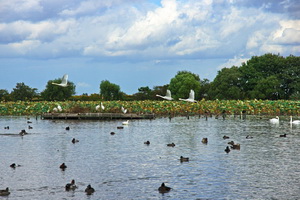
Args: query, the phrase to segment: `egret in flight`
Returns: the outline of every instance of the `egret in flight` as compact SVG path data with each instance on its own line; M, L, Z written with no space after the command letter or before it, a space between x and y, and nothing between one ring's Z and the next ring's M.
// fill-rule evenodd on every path
M62 79L61 83L57 84L59 83L56 83L52 82L52 84L57 85L63 87L67 87L68 85L67 84L68 80L68 76L69 75L65 74Z

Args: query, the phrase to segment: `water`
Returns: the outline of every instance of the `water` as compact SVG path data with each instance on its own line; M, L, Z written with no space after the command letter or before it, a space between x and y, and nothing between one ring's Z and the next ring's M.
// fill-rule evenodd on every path
M0 197L0 199L26 200L55 199L149 199L282 199L300 199L300 144L300 126L289 127L288 119L280 121L280 125L272 125L266 120L253 119L249 120L232 119L224 120L209 118L206 122L204 118L193 117L189 119L182 117L173 118L170 122L168 118L160 118L153 120L132 120L122 129L116 129L123 121L56 121L31 118L32 124L27 124L26 117L0 117L0 189L10 188L11 194L7 197ZM241 144L241 150L231 150L229 154L224 153L227 142L232 140ZM66 192L63 187L74 178L78 189L73 192ZM157 189L163 183L173 188L171 192L164 194L160 194ZM84 191L88 183L97 190L92 196L87 196ZM179 156L190 157L190 162L179 163ZM23 129L30 133L22 137L17 134ZM68 168L63 172L58 168L64 162ZM21 165L15 169L8 167L13 163ZM201 142L203 137L208 137L208 145ZM177 145L173 148L165 145L173 142ZM78 139L79 143L71 143L72 138ZM287 134L286 138L279 138L279 134ZM223 140L224 135L230 136L230 140ZM143 143L148 140L152 143L148 146ZM246 139L246 135L252 135L253 139ZM66 126L70 126L70 131L65 130ZM33 129L28 129L28 125L32 125ZM117 134L111 136L112 131ZM9 126L9 130L3 128Z

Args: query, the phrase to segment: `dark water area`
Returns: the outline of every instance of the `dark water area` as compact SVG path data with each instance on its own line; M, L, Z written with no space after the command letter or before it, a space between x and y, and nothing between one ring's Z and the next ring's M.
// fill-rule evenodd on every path
M158 118L154 120L130 120L129 125L122 125L122 121L84 121L60 120L54 121L31 118L32 123L28 124L25 117L0 117L0 189L10 188L11 195L0 199L22 200L62 199L180 199L300 199L300 125L291 127L288 119L281 120L280 124L270 124L267 119L221 119L192 117L188 119L184 117L177 117L170 120L166 118ZM227 154L224 150L231 140L240 144L240 150L232 150ZM162 182L173 189L169 193L159 194L158 189ZM73 178L78 188L74 191L65 191L65 187ZM88 196L84 191L89 183L95 189L95 193ZM189 157L189 162L180 162L180 156ZM24 128L29 134L22 136L17 134ZM67 164L67 168L64 172L58 167L63 163ZM209 138L206 145L200 141L205 137ZM9 166L13 163L20 165L14 169ZM78 143L71 143L72 138L79 139ZM175 143L176 147L168 147L167 143ZM227 135L231 138L224 141L223 135ZM282 134L287 134L287 137L278 137ZM71 130L64 130L68 125ZM247 139L247 134L254 138ZM150 145L143 144L150 140ZM116 129L121 125L124 129ZM28 125L34 127L28 130ZM3 128L9 125L9 129Z

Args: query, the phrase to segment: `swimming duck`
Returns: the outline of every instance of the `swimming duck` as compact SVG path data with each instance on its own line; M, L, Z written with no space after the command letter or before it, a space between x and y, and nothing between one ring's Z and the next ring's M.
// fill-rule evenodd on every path
M147 142L143 142L145 143L143 144L150 145L150 141L145 141Z
M167 144L167 146L171 147L175 147L175 144L173 143L169 143L171 144Z
M167 186L166 187L164 183L162 183L160 187L158 189L159 193L165 193L169 192L172 188L171 188Z
M229 143L227 144L234 145L234 141L229 141L231 142L227 142Z
M230 148L227 146L224 151L227 153L229 153L230 152Z
M4 129L9 129L9 126L5 126Z
M190 160L188 159L190 158L181 156L180 159L181 162L188 162Z
M225 139L229 139L231 137L224 135L223 137L224 141Z
M90 195L95 192L94 188L92 188L90 184L89 184L85 190L86 194L89 195Z
M69 126L64 129L69 130L70 130L70 127Z
M8 196L10 194L8 186L5 190L0 190L0 196Z
M253 137L249 135L248 136L247 134L246 139L252 139Z
M17 167L20 167L22 165L18 165L14 163L13 163L9 166L14 169Z
M234 144L230 147L233 149L240 150L240 144L236 143L238 144Z
M286 137L288 135L286 134L282 134L284 135L280 135L279 137Z
M75 180L74 179L70 182L72 183L67 183L65 187L66 192L67 191L74 190L78 187L75 185Z
M60 166L61 169L64 170L68 167L64 164L66 163L62 163Z
M27 134L28 134L25 130L24 128L23 130L21 130L19 134L22 136L26 135Z
M114 132L109 133L112 135L113 135L116 133Z
M73 137L72 142L74 144L78 142L80 141L78 140L74 138Z
M203 138L202 141L202 143L207 144L208 142L208 138Z

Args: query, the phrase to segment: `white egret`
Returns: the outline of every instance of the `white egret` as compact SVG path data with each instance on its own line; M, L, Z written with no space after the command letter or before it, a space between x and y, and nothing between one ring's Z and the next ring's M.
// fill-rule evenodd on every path
M65 74L62 79L61 83L57 84L59 83L56 83L52 82L52 84L57 85L63 87L67 87L68 85L67 86L68 80L68 76L69 75Z
M102 102L101 103L101 109L104 110L105 108Z
M126 114L127 110L128 109L125 109L122 105L121 109L124 114Z
M173 100L173 98L171 96L171 92L172 91L168 90L167 89L166 96L157 95L155 96L160 97L167 100Z

